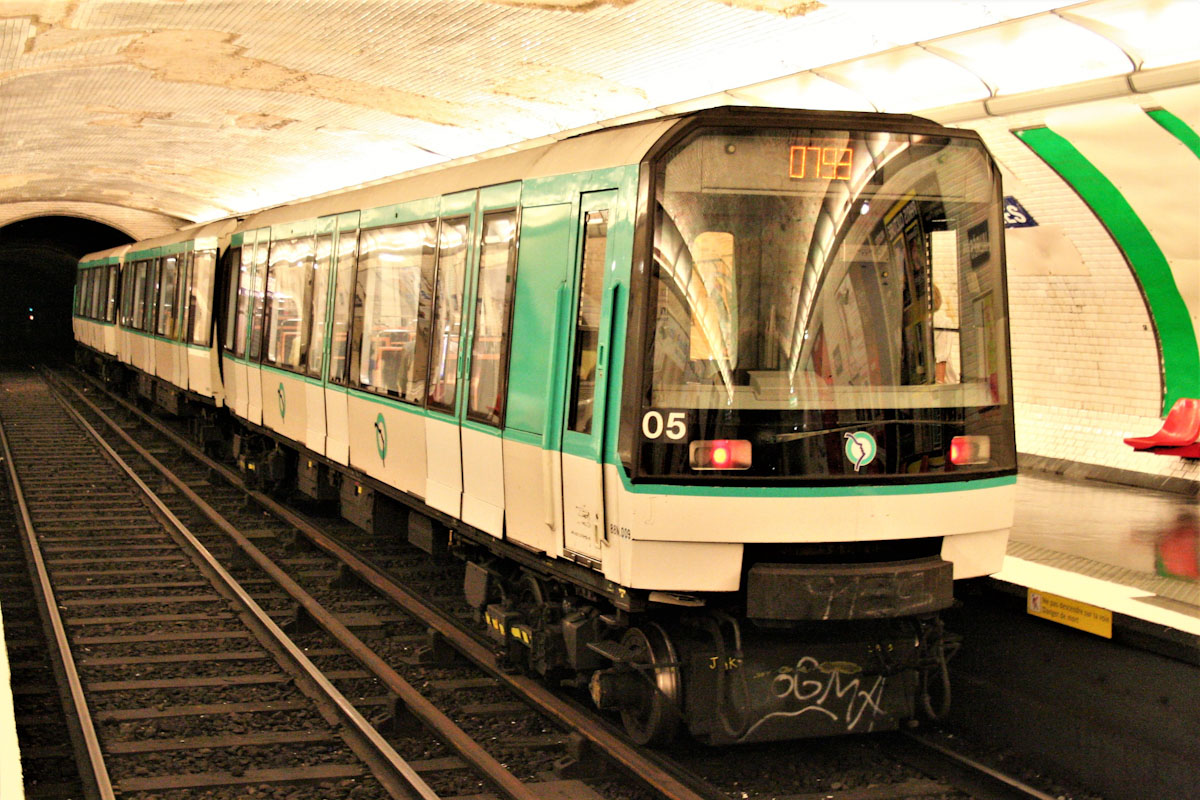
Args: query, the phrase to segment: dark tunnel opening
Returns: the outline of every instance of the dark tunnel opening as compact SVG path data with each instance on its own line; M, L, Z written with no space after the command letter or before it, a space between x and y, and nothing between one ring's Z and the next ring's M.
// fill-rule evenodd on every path
M69 356L72 345L72 300L76 268L80 257L88 253L132 242L131 237L113 227L91 220L62 216L49 216L22 220L0 228L0 360L8 364L19 364Z

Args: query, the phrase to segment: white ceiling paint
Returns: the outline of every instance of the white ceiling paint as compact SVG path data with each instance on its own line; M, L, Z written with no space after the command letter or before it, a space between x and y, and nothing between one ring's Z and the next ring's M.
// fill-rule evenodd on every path
M1006 94L1127 75L1140 67L1161 69L1200 59L1200 44L1179 32L1200 30L1200 4L1192 0L1100 0L1067 6L1047 0L788 1L784 0L425 0L290 2L259 0L86 0L35 2L0 0L0 223L21 203L66 209L85 203L93 219L119 207L182 220L208 220L376 180L487 151L503 151L607 124L725 102L910 111L999 100Z

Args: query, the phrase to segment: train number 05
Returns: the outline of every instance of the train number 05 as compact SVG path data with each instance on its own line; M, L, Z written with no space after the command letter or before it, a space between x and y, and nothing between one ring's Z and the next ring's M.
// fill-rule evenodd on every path
M685 439L687 435L686 412L668 412L665 418L660 411L649 411L644 416L642 422L642 430L645 437L652 440L660 438L665 434L667 438L676 441Z

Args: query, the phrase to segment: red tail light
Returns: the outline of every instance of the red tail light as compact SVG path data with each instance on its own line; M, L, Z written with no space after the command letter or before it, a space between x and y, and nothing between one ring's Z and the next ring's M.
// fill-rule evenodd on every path
M950 461L956 465L967 465L987 463L990 459L990 436L957 436L952 439L950 449Z
M752 462L752 447L748 440L719 440L695 441L690 443L690 465L694 470L741 470L749 468Z

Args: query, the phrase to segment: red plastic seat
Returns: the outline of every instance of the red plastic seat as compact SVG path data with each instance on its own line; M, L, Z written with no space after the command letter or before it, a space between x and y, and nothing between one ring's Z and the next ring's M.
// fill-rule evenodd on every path
M1190 444L1178 447L1155 447L1150 450L1153 454L1172 456L1191 459L1200 459L1200 442Z
M1193 398L1181 398L1176 401L1159 431L1151 436L1125 438L1123 442L1137 450L1146 450L1159 447L1182 447L1196 443L1200 436L1200 400Z

